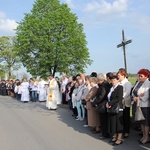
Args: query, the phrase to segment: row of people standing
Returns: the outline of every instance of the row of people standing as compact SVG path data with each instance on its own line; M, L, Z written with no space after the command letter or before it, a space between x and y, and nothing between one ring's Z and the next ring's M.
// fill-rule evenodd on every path
M46 101L46 90L45 86L46 82L42 79L44 78L40 78L40 79L39 83L38 80L37 82L35 78L31 79L33 78L30 78L29 83L25 77L23 80L22 78L22 82L18 82L15 86L15 87L14 91L17 96L16 97L22 101L25 102L33 101L31 102L42 101Z
M89 76L84 76L84 74L79 75L74 78L69 78L65 88L65 100L68 102L70 110L73 110L73 115L76 115L76 120L83 121L87 117L87 125L94 128L93 133L98 133L101 131L100 139L111 137L111 142L113 142L113 145L118 145L122 143L123 137L129 137L130 129L130 114L131 100L140 107L145 118L144 120L140 122L143 134L143 137L139 141L142 145L150 141L149 137L150 115L150 88L149 73L147 69L142 69L138 71L137 82L133 88L131 84L126 77L127 77L126 70L122 68L116 73L107 73L106 76L102 73L98 74L94 73ZM8 85L3 81L0 86L1 93L5 93L1 90L5 89L7 91L7 87L12 87L8 89L14 92L14 95L21 95L21 101L28 102L30 99L30 95L34 102L38 99L40 101L46 101L46 107L49 109L57 109L57 105L60 104L60 98L59 87L57 82L51 74L47 83L41 78L39 82L34 79L30 79L30 83L25 79L22 80L22 82L16 80L13 84L11 81ZM119 104L119 112L115 114L110 114L109 111L115 104ZM98 106L102 104L106 107L104 112L97 110ZM61 87L63 92L63 87L63 82L61 82ZM85 100L86 105L82 104Z
M39 82L38 82L34 79L31 78L29 83L26 79L23 79L23 82L22 82L18 91L20 94L21 92L21 101L28 102L30 100L30 96L32 102L36 102L37 100L41 102L45 102L46 100L46 107L49 109L57 109L57 103L58 105L60 100L59 96L60 97L58 85L56 81L53 77L52 75L49 76L49 80L47 82L42 78L41 77Z
M84 120L86 115L87 115L87 122L88 126L92 127L96 128L95 129L94 133L99 133L100 129L100 126L105 128L104 130L106 131L107 129L107 115L103 114L101 115L106 119L102 119L103 117L100 117L99 111L98 113L95 108L96 107L93 107L90 100L94 98L97 94L99 97L99 98L104 99L106 102L107 100L107 95L110 89L111 85L105 79L105 78L104 74L100 73L97 78L97 74L91 74L91 76L86 76L85 79L78 77L77 80L74 80L74 86L71 88L73 92L68 92L73 94L69 97L72 97L72 104L73 108L72 108L74 115L77 115L76 120L80 120L80 121ZM86 105L83 105L82 101L84 100L86 101ZM102 133L106 136L108 136L108 132L104 132L106 133ZM74 112L75 107L77 109L77 113ZM100 123L101 121L101 125ZM83 74L82 75L83 77ZM87 114L86 113L87 111ZM103 124L105 125L102 125Z
M12 96L13 98L14 94L14 90L15 82L12 80L4 80L0 81L0 95L6 96L4 95Z
M130 82L128 81L127 76L126 70L122 68L116 73L110 73L112 72L106 74L107 79L106 81L105 75L101 73L94 77L86 76L85 80L80 77L76 82L75 80L74 86L69 86L69 91L73 88L73 92L68 92L73 94L70 95L72 104L72 110L77 109L77 116L76 120L80 120L81 121L85 119L85 114L87 110L87 118L88 126L93 127L94 129L93 133L98 133L101 131L100 139L111 137L111 141L114 145L118 145L122 143L122 138L129 138L130 128L130 115L131 101L137 102L138 98L140 101L140 106L144 115L145 119L141 123L143 133L143 137L139 140L141 144L145 144L150 140L148 135L149 131L150 121L150 102L149 95L150 83L148 79L149 73L147 69L141 69L138 73L138 80L133 89ZM109 109L115 105L115 104L119 104L119 112L115 114L109 113ZM101 112L96 110L101 103L105 106L105 112ZM86 105L81 104L84 101L86 101ZM94 98L96 100L91 102Z
M7 81L9 80L2 80L0 84L0 91L1 95L6 96L6 95L11 96L18 99L19 100L27 102L30 100L34 102L38 100L41 101L46 101L46 86L44 85L48 84L47 82L42 79L44 78L40 78L40 79L39 83L35 78L30 78L29 83L25 77L21 82L19 79L14 80Z
M23 102L26 103L30 101L35 102L37 101L42 102L46 102L46 107L49 109L57 110L57 105L60 104L60 98L59 87L57 82L53 76L54 75L50 75L47 82L41 77L39 82L34 78L32 79L31 77L29 81L28 82L26 78L25 77L22 81L15 84L14 92L17 98Z
M26 103L30 101L35 102L37 101L42 102L46 102L46 107L49 109L57 109L57 105L61 103L60 94L60 84L62 85L61 87L63 87L62 83L58 82L57 78L55 79L52 74L47 79L47 81L45 81L41 76L40 81L37 81L36 78L30 78L28 82L26 78L21 79L23 80L21 82L19 79L13 80L8 81L2 80L0 84L0 94L4 96L7 95L22 101L22 102Z
M46 94L47 96L46 91L47 88L48 82L46 82L41 76L40 81L37 81L36 78L30 78L29 83L29 88L30 98L32 102L40 101L41 102L46 101Z

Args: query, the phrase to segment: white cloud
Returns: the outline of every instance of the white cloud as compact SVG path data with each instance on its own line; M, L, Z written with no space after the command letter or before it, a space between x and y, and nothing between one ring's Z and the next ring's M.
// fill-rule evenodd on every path
M125 26L129 24L135 27L148 34L150 34L150 27L149 29L150 22L150 18L149 14L145 14L149 11L145 11L147 10L147 3L139 6L135 1L135 3L131 3L131 1L127 0L114 0L113 2L109 2L106 0L92 0L92 2L89 2L86 6L85 5L84 12L86 12L84 21L86 24L89 23L94 23L99 25L100 24L109 22L107 21L112 21L111 24L114 23L121 24L124 22ZM122 18L123 18L123 20L119 19ZM115 22L114 20L115 18Z
M73 0L66 0L65 4L66 2L70 8L75 8L75 6L72 1Z
M126 9L127 11L127 6L128 0L116 0L112 3L107 2L106 0L102 0L98 1L95 0L90 3L88 3L84 10L86 12L93 12L97 14L107 15L111 15L115 14L120 16L124 16Z
M0 31L1 35L14 35L15 33L14 29L16 29L17 25L16 21L11 19L7 18L5 13L1 12L0 13Z
M145 33L150 34L150 27L149 29L150 21L150 16L145 15L143 14L134 13L130 14L129 18L133 26L135 26L135 28L139 28L141 30Z
M6 17L5 13L4 12L0 12L0 18L2 18Z

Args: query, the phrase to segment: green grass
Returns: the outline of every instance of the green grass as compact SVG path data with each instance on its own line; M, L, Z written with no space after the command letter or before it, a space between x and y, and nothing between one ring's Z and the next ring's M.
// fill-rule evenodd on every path
M127 79L131 82L132 86L134 85L137 79L137 77L130 77Z

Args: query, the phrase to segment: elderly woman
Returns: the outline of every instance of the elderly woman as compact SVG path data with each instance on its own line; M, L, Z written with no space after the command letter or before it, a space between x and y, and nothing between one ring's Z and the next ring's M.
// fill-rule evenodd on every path
M96 110L94 106L93 108L90 100L96 97L97 91L98 90L97 79L96 77L90 77L89 81L90 81L91 88L88 94L85 98L86 102L87 102L86 105L88 117L88 126L91 127L95 128L95 131L94 129L93 134L99 133L100 131L100 123L99 114Z
M148 79L149 73L147 69L142 69L138 71L138 81L133 89L132 94L134 102L138 102L140 107L141 107L142 112L145 118L146 119L141 121L141 126L143 134L143 137L139 140L140 144L144 144L150 142L149 134L150 118L150 102L149 97L150 81Z
M109 137L108 130L108 126L107 128L108 122L108 120L106 108L106 104L108 100L107 96L110 90L110 86L108 82L107 83L106 78L104 74L103 73L99 73L97 76L98 80L98 86L99 86L96 96L96 102L95 100L94 105L98 107L98 109L101 104L100 110L98 110L100 114L101 131L100 138L101 139L107 138ZM102 110L103 107L103 112Z
M108 101L106 105L106 106L108 110L109 113L109 109L110 109L117 104L119 105L119 112L115 114L111 113L108 115L108 126L109 132L112 137L111 143L112 141L113 143L113 145L118 145L122 144L122 140L123 126L123 107L122 103L123 97L123 85L122 87L119 83L118 77L117 75L113 75L111 78L112 86L108 95Z
M90 81L89 83L90 76L86 76L85 79L84 90L83 88L81 99L83 104L83 101L85 101L85 98L88 94L91 88ZM86 122L86 124L82 127L88 127L88 120L87 113L86 104L84 104L85 106L84 105L85 109L85 114L86 118L85 116Z
M78 114L78 118L75 120L78 120L83 121L85 118L85 109L81 102L82 99L81 99L84 87L84 83L83 79L79 78L78 81L79 86L78 87L76 95L76 105Z
M85 109L81 102L82 93L84 88L84 86L83 79L79 78L78 81L79 86L78 87L76 95L77 107L78 114L78 118L75 120L78 120L83 121L85 118Z

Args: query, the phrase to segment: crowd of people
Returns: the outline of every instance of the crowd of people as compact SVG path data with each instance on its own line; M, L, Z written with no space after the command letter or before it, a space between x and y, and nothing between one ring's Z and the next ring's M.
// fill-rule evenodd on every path
M61 79L55 78L51 74L46 82L41 76L40 81L38 81L34 78L30 78L29 82L25 78L21 81L17 80L13 81L13 80L8 81L2 80L0 83L0 95L6 95L11 96L26 103L30 101L35 102L37 101L42 102L46 102L46 107L51 110L56 110L59 104L68 104L69 110L74 118L78 121L85 121L84 127L91 127L91 131L94 135L99 133L99 138L102 140L108 138L113 145L119 145L123 143L123 139L130 137L130 122L131 124L130 116L131 118L130 110L132 106L133 118L137 107L140 109L144 117L144 119L138 121L140 125L142 133L142 138L137 141L142 144L150 143L149 131L150 123L150 84L149 77L150 79L150 74L148 69L140 69L137 74L137 79L136 83L132 86L128 79L128 76L124 68L120 68L117 72L108 72L107 74L92 72L91 75L77 74L76 76L72 76L68 77L64 74Z

